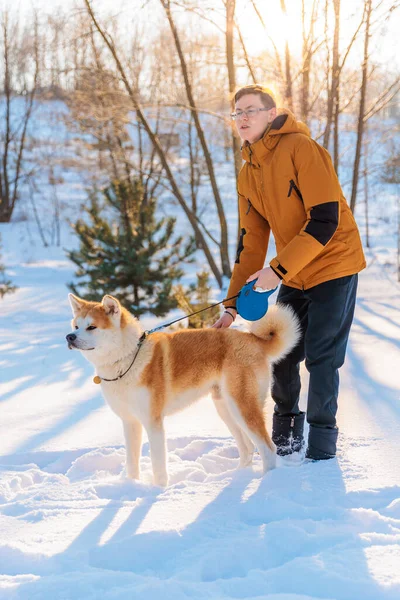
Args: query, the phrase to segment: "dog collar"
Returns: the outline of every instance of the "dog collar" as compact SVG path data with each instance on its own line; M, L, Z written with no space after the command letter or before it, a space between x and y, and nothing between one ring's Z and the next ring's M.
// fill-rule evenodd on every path
M130 365L126 371L117 377L112 379L109 379L103 378L98 375L96 375L93 379L94 384L99 384L103 381L111 382L120 380L120 379L126 375L133 365L136 359L139 352L141 346L146 337L147 337L148 333L146 330L139 339L134 357Z

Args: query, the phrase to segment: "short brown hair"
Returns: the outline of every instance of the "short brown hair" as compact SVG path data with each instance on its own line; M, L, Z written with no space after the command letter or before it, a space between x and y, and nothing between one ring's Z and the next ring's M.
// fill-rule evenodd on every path
M276 107L276 103L274 97L269 89L259 84L251 84L253 85L248 85L241 88L235 93L234 100L235 104L242 96L249 94L259 95L263 104L266 108L271 109Z

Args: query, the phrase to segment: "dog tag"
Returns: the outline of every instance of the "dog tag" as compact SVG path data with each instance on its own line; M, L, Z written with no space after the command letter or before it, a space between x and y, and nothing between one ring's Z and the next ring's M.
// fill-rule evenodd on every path
M101 378L97 375L93 378L93 382L96 384L100 384L101 382Z
M274 293L277 288L270 290L263 290L261 293L253 288L257 280L252 280L241 288L236 304L236 307L241 317L249 321L255 321L263 317L268 312L268 298Z

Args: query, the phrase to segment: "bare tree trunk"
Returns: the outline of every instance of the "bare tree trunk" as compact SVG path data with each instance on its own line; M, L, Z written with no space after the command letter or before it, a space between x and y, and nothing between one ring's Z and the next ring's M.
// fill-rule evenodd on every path
M236 0L226 0L226 50L228 74L229 90L229 98L232 99L236 89L236 77L234 59L233 31L234 27L235 6ZM242 165L241 149L239 141L232 128L232 145L234 158L235 176L237 182L238 175Z
M364 50L364 57L362 67L362 79L359 109L357 133L357 139L356 148L353 171L352 191L351 196L350 207L353 213L355 209L359 177L359 173L364 127L365 108L368 77L368 61L369 57L368 53L370 33L370 25L372 9L372 0L366 0L365 9L365 27Z
M310 22L310 27L308 33L306 33L305 12L305 2L302 0L302 35L303 39L302 54L303 63L302 68L301 104L301 113L303 122L307 122L310 109L310 103L309 99L310 91L310 84L311 64L314 51L315 53L314 46L315 41L314 36L314 29L316 5L316 0L313 1Z
M293 88L291 72L291 59L289 46L288 41L286 38L285 51L285 99L289 109L292 111L294 110L293 105ZM287 16L287 11L286 7L285 0L281 0L281 9L285 16Z
M203 151L207 167L215 201L220 224L220 254L222 270L223 275L229 278L231 277L231 272L228 248L228 232L226 218L215 175L212 158L210 154L198 113L192 91L192 87L189 78L188 71L181 44L179 36L172 14L170 6L170 0L159 0L165 10L174 40L180 62L191 113Z
M339 123L340 109L340 105L339 84L335 92L334 107L334 167L337 174L339 170L339 150L340 152L339 143Z
M54 170L51 164L49 174L49 182L51 186L52 190L53 210L53 219L51 227L51 246L55 241L56 246L60 246L60 205L59 198L57 192L57 180L55 176Z
M364 192L365 210L366 232L366 247L370 249L369 226L369 201L368 178L368 152L369 148L368 143L369 145L367 138L365 142L364 155Z
M10 203L9 174L8 169L8 159L11 136L10 116L11 108L11 93L10 70L10 60L9 55L10 51L8 35L9 33L9 14L7 10L4 15L2 24L3 34L4 79L4 91L6 107L5 122L5 130L4 145L2 165L2 186L0 202L0 222L7 222L11 219L12 210Z
M339 66L339 45L340 23L340 16L341 0L333 0L334 4L335 18L334 43L333 48L332 82L332 94L334 114L334 167L337 173L339 168L339 125L340 103L340 80L341 70Z
M337 173L339 166L339 115L352 102L353 96L344 106L340 107L340 89L341 75L352 47L356 40L364 22L364 11L360 22L352 36L346 49L342 60L340 62L339 49L340 21L340 16L341 0L332 0L335 14L335 22L331 76L331 84L327 89L328 102L327 107L327 121L325 130L323 143L324 147L328 148L331 134L332 120L334 125L334 166ZM326 0L326 36L327 34L328 10L329 0ZM330 73L329 55L328 57L327 73Z
M303 69L302 78L301 101L301 116L303 122L307 122L309 110L309 97L310 79L310 75L311 57L309 49L303 48Z
M171 187L174 195L188 219L195 233L199 238L209 266L217 281L219 286L222 287L222 278L221 274L194 215L187 204L177 184L170 167L167 158L159 141L152 129L141 107L138 99L128 80L125 70L120 60L113 42L110 36L102 29L95 16L91 5L90 0L84 0L89 15L94 25L106 44L110 51L127 92L138 117L142 124L144 129L156 151Z
M198 166L198 158L197 154L196 149L193 144L193 138L192 134L193 124L192 119L188 124L188 142L189 148L190 170L190 186L192 205L192 209L193 213L196 217L198 216L197 203L197 193L200 181L200 178ZM196 247L201 250L201 242L199 238L195 235Z
M233 99L236 87L236 77L234 61L234 52L233 35L236 0L226 0L226 51L228 72L229 90L229 98ZM241 145L233 127L231 131L232 146L234 159L235 176L236 182L242 165ZM237 204L237 220L238 224L237 235L237 240L239 240L240 234L240 228L239 207Z
M327 115L327 121L324 135L323 146L328 149L330 137L332 121L334 118L336 122L338 115L338 101L340 76L339 57L339 44L340 22L340 0L333 0L333 3L335 15L335 22L333 44L331 83L328 94ZM328 2L326 5L326 10L328 10ZM337 169L337 165L335 165L336 171ZM336 134L337 136L337 132L335 128Z

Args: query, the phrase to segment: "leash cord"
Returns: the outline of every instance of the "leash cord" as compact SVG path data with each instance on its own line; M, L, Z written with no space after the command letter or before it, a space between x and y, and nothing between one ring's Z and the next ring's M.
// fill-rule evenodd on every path
M159 326L150 330L146 330L139 339L136 352L132 361L129 367L124 373L113 379L108 379L97 376L100 380L109 382L116 381L122 378L130 370L134 363L137 357L142 344L148 335L154 332L169 326L177 322L195 315L207 310L232 299L236 298L240 295L236 293L236 295L229 298L226 298L219 302L214 304L195 312L167 323Z
M152 333L159 330L169 326L184 319L185 319L200 313L215 307L223 303L224 302L237 298L240 294L236 294L236 295L229 298L226 298L221 301L202 309L177 319L165 324L159 326L146 332L148 334Z

